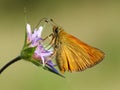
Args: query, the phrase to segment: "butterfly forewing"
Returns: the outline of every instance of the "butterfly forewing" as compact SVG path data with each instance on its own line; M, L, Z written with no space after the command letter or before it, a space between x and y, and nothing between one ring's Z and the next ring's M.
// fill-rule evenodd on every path
M56 57L56 61L58 65L61 72L69 71L73 72L71 71L81 71L89 67L93 66L99 62L104 58L104 53L100 50L96 48L90 46L81 41L75 37L63 31L62 31L60 32L59 32L57 40L59 41L59 47L57 48Z

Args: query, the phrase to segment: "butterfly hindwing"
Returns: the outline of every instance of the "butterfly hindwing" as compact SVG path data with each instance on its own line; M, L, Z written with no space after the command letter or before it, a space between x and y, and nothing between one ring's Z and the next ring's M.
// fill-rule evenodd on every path
M66 33L67 32L61 31L63 32L59 33L60 34L58 40L59 38L59 42L61 43L59 46L56 56L56 60L59 67L61 71L62 72L69 71L73 72L71 71L81 71L89 67L94 66L94 65L102 60L104 56L104 53L100 50L96 48L90 46L84 43L75 37L71 35Z

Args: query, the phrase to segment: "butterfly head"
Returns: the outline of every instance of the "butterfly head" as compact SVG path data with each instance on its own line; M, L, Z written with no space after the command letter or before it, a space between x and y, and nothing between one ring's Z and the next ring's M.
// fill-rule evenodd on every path
M58 35L61 31L63 31L62 27L58 26L53 26L53 31L54 35Z

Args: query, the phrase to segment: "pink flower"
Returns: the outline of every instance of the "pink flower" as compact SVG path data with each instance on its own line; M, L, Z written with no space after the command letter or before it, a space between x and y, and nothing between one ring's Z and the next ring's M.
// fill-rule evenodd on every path
M35 50L32 56L33 59L37 61L40 61L38 62L44 66L46 65L50 67L53 71L58 72L54 67L55 65L51 60L50 56L52 55L53 51L51 50L46 50L44 47L43 42L42 44L43 39L41 37L42 32L43 28L41 25L38 29L35 29L32 33L31 27L28 23L26 27L27 33L27 38L26 42L28 46L26 47L31 48L35 47Z

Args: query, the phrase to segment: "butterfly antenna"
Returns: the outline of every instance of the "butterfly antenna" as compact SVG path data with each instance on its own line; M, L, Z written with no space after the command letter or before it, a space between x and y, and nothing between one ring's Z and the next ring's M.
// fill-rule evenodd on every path
M48 18L44 18L40 19L40 20L36 26L34 27L37 28L40 24L40 23L44 21L45 22L49 21L48 20Z

